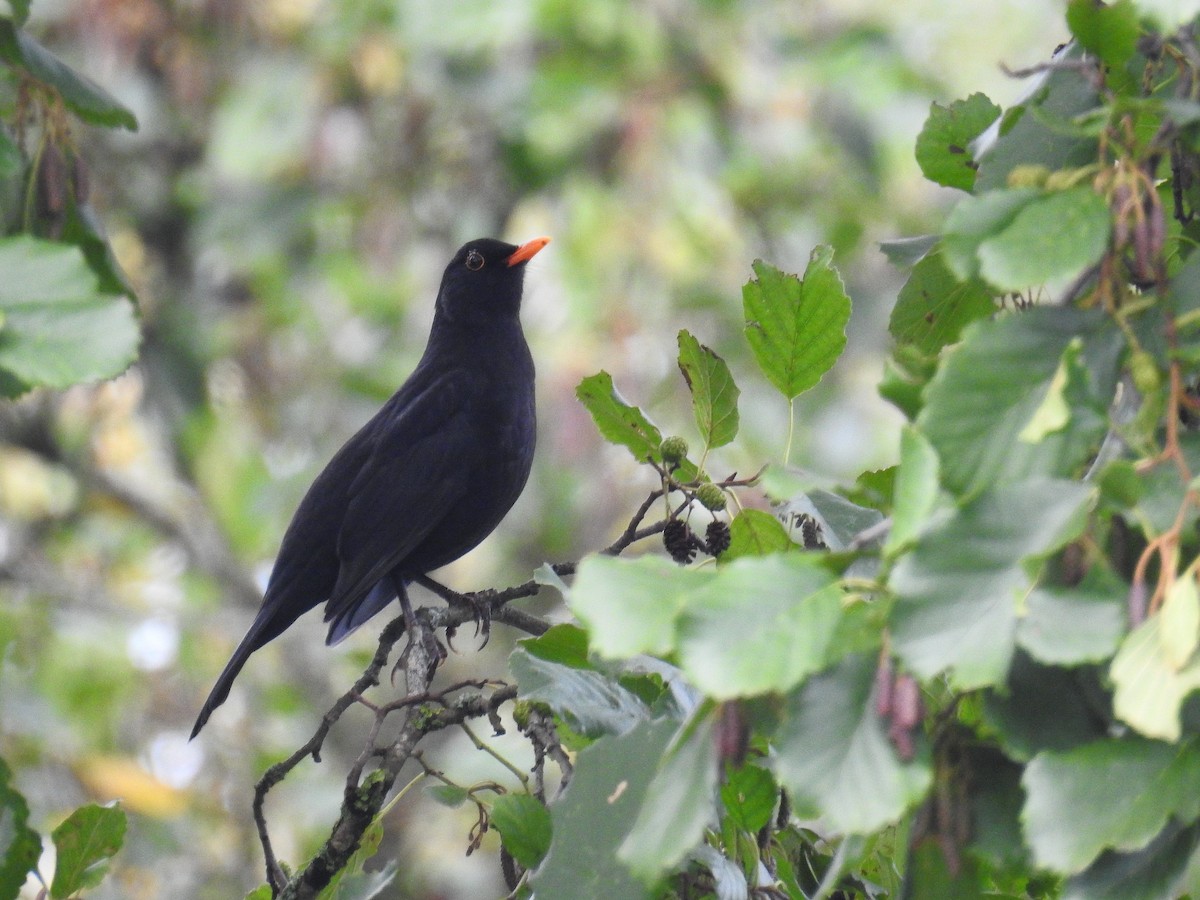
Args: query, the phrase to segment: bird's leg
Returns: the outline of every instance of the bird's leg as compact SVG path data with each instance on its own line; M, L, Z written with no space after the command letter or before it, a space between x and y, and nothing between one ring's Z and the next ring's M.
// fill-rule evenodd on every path
M411 690L413 684L428 684L438 667L448 655L430 628L415 615L408 595L405 580L395 576L389 576L401 605L408 642L393 668L392 679L394 683L396 671L403 667L406 673L406 690Z

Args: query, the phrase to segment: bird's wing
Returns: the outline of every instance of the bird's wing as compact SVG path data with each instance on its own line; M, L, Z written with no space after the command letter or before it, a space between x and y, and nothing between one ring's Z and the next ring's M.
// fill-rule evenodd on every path
M400 399L393 409L383 411L373 452L350 485L346 512L338 538L339 574L326 606L325 621L339 621L352 615L374 586L405 558L436 527L447 508L463 500L466 489L464 473L477 463L481 450L472 416L473 381L461 370L440 375L415 396Z

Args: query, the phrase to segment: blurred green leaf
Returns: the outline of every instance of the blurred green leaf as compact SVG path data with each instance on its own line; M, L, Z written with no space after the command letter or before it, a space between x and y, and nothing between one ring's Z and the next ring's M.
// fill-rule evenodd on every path
M678 333L679 354L678 364L691 393L695 418L706 448L710 449L728 444L736 436L739 424L737 402L740 393L723 359L684 329Z
M814 555L777 553L768 556L745 557L713 570L706 582L689 593L680 616L678 630L679 663L691 682L711 698L726 699L788 690L827 663L830 646L841 612L841 589Z
M1107 850L1086 870L1066 881L1063 900L1159 900L1184 896L1195 896L1195 884L1180 884L1186 871L1194 871L1194 853L1200 838L1200 827L1194 823L1186 827L1172 820L1147 846L1125 854Z
M891 314L888 331L898 343L914 345L924 353L934 355L947 345L957 341L963 328L972 322L993 314L997 310L991 291L976 278L961 282L947 269L942 252L936 250L917 263L901 290Z
M936 453L927 439L917 429L906 425L901 432L900 451L900 463L896 478L891 525L885 546L885 554L893 555L913 541L937 504L939 489L938 477L939 463Z
M976 93L964 100L954 101L948 108L935 103L931 104L930 113L916 141L916 158L926 178L938 184L970 191L974 185L977 167L969 145L1000 116L1001 109L982 93Z
M520 698L544 703L574 731L588 737L625 733L650 717L650 710L637 695L620 685L614 677L592 669L582 669L547 661L518 648L509 656L509 667L517 682Z
M1025 835L1037 864L1068 875L1082 871L1107 848L1130 852L1145 847L1173 818L1190 823L1200 814L1200 752L1192 741L1179 746L1134 737L1100 740L1063 752L1042 752L1030 762L1021 781L1028 796L1022 814Z
M642 723L624 735L605 738L579 752L569 790L551 805L553 839L546 858L529 882L537 896L573 898L577 900L642 900L652 894L617 858L617 848L623 843L644 802L648 786L657 771L662 756L678 725L669 719Z
M0 239L0 270L6 274L0 285L0 309L4 316L4 327L0 334L0 367L28 386L39 385L62 388L81 382L113 377L126 369L135 357L140 337L134 309L127 299L99 294L97 280L78 249L25 236Z
M746 337L764 374L788 399L792 399L815 385L837 360L846 344L845 328L849 319L851 304L836 270L832 265L832 248L821 246L814 249L803 278L787 274L759 260L752 264L757 277L742 287Z
M588 667L588 643L587 632L575 625L563 623L553 626L538 637L521 640L519 644L525 651L548 661L580 668Z
M41 837L27 825L29 812L26 800L12 785L12 773L4 760L0 758L0 900L15 900L28 874L37 864L41 851Z
M1035 475L1071 476L1091 455L1108 428L1107 410L1115 391L1123 338L1108 318L1095 311L1040 307L971 325L958 346L947 356L925 393L925 405L916 422L938 453L943 484L952 492L969 496L989 485ZM1041 410L1067 348L1074 341L1081 341L1082 350L1069 370L1065 391L1071 416L1065 426L1035 442L1020 438Z
M947 266L960 283L968 283L980 275L979 247L986 241L1002 233L1023 209L1038 198L1041 193L1035 189L1027 187L993 191L961 199L947 217L942 238L942 253Z
M122 127L136 132L138 124L134 114L88 77L75 71L23 31L15 26L13 21L0 18L0 58L12 65L24 69L37 79L57 90L68 107L88 123L109 127Z
M937 234L928 234L914 237L894 239L880 242L879 247L892 265L902 269L910 268L922 259L940 243L941 236Z
M1072 33L1082 46L1096 56L1107 66L1117 69L1122 68L1134 54L1139 35L1138 8L1132 0L1121 0L1101 5L1089 0L1070 0L1067 7L1066 19Z
M1107 248L1111 229L1111 221L1107 202L1089 186L1082 186L1034 200L1021 208L1005 228L982 241L977 250L980 275L1000 290L1021 290L1047 282L1059 282L1074 278L1099 261Z
M1094 492L1089 486L1069 481L1040 479L996 486L956 510L942 515L922 536L912 551L897 562L890 579L897 598L890 620L893 647L908 668L924 679L949 671L950 684L961 690L1002 683L1012 658L1020 602L1032 586L1038 564L1082 531Z
M1113 699L1115 715L1145 736L1176 742L1181 736L1180 709L1188 695L1200 688L1200 660L1179 668L1168 657L1163 631L1164 625L1161 609L1150 616L1124 638L1112 662L1110 674L1115 690Z
M1114 654L1127 626L1127 613L1124 600L1128 587L1117 579L1093 568L1080 586L1040 585L1034 588L1026 599L1025 612L1017 625L1017 643L1042 662L1067 666L1106 660Z
M433 784L428 787L427 792L439 804L452 808L456 808L462 805L468 799L469 795L466 789L457 785L443 784Z
M537 798L525 793L508 793L497 796L491 805L490 818L491 824L501 835L503 846L520 865L527 869L532 869L540 863L551 845L552 832L550 811Z
M88 804L77 809L51 833L57 854L54 876L49 895L57 900L70 897L101 882L108 870L109 861L120 849L124 841L126 829L126 815L119 807Z
M716 820L715 803L719 770L714 735L715 716L707 715L698 723L688 723L681 736L661 758L657 771L647 787L644 799L628 834L617 850L617 858L629 867L635 876L648 885L683 859L688 852L702 841L706 828Z
M900 760L889 742L884 721L877 713L872 699L876 660L868 654L846 657L836 668L813 678L787 697L785 717L776 739L777 754L771 761L781 785L788 790L800 816L818 816L838 834L868 834L894 821L923 796L932 782L927 750L919 736L917 756L906 762Z

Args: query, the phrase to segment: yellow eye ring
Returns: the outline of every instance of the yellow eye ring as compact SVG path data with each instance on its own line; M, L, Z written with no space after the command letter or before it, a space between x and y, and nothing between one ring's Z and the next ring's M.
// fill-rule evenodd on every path
M477 271L483 268L485 262L483 257L478 251L472 250L468 252L465 263L468 269L473 271Z

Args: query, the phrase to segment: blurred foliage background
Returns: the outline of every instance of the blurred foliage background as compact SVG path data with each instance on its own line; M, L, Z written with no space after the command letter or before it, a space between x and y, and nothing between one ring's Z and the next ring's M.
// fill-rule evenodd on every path
M81 801L122 799L132 818L117 870L95 896L237 897L263 879L250 814L251 786L265 767L306 740L325 705L352 681L374 646L375 626L328 652L315 614L256 656L200 740L186 740L201 699L250 620L282 530L312 476L406 375L421 353L440 271L458 244L478 236L555 238L528 270L524 322L539 368L540 446L531 486L496 536L441 577L462 591L523 581L542 562L574 559L609 542L650 486L623 451L602 445L573 391L580 378L602 368L666 430L688 435L689 411L674 363L676 330L684 326L727 358L742 389L743 440L709 463L715 477L782 459L788 411L753 377L741 332L741 289L755 257L801 272L815 243L831 243L854 304L849 351L823 385L803 398L792 461L835 479L894 462L898 418L875 394L888 313L902 279L877 249L877 241L936 230L945 198L920 176L911 148L930 106L981 90L1005 106L1023 89L999 70L1043 61L1063 37L1060 13L1032 0L789 2L782 0L515 0L390 0L36 0L29 30L132 107L142 127L134 134L76 127L75 138L116 253L137 291L146 336L139 365L114 383L38 394L0 409L0 749L45 830ZM492 853L463 858L470 816L413 796L391 813L383 855L400 859L405 897L471 898L504 894ZM358 735L336 732L321 766L308 766L271 794L268 812L280 856L298 863L326 833ZM484 652L463 632L445 680L471 672L501 675L513 635L500 628ZM462 740L446 742L434 763L461 778L502 778L503 770ZM531 608L554 614L550 596Z

